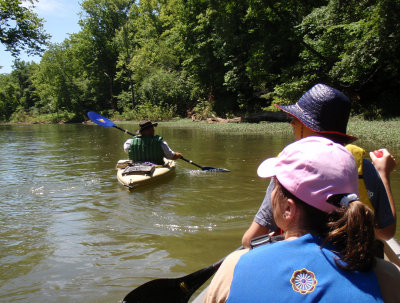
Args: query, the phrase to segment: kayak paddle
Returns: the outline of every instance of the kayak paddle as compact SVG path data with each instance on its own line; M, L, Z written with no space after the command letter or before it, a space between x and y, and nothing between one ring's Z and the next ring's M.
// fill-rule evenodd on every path
M118 129L130 135L134 136L136 135L132 133L127 130L121 128L117 126L114 122L95 112L91 111L90 110L87 114L90 120L95 123L101 126L108 127L113 127ZM181 159L187 162L200 168L204 171L212 171L225 172L229 172L229 170L222 168L207 167L201 166L197 164L190 160L186 159L182 157Z
M227 172L231 172L228 170L223 168L219 168L209 167L201 166L195 163L191 160L185 159L183 156L181 159L197 167L202 169L204 171L210 171Z
M122 303L156 303L160 302L167 303L187 303L193 293L213 275L219 268L225 258L207 267L180 278L161 279L157 279L147 282L133 290L123 299ZM272 237L271 235L265 235L252 239L251 244L252 248L269 243L273 243L284 239L281 235ZM244 249L241 247L237 249Z
M122 303L177 303L184 303L188 302L192 294L216 272L222 263L224 259L222 259L214 264L190 274L180 278L164 279L158 279L150 281L138 287L125 296Z
M87 114L91 121L101 126L108 127L114 127L130 135L134 136L136 134L134 134L115 125L115 123L99 114L95 112L91 111L90 110Z

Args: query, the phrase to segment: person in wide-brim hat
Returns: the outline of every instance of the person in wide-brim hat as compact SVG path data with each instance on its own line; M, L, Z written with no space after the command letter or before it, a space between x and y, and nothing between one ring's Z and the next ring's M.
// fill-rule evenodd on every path
M311 136L321 136L340 144L345 145L358 139L346 133L351 104L349 98L336 89L324 84L317 84L302 95L294 105L275 105L292 117L291 123L296 141ZM378 159L374 154L370 153L373 163L363 158L363 150L352 144L350 149L357 149L362 151L357 158L360 163L360 184L363 188L363 198L366 196L375 211L377 227L375 231L380 238L385 240L390 238L394 235L396 228L396 218L394 198L390 188L390 174L396 165L394 158L386 149L381 149L383 156ZM265 197L252 223L243 236L242 241L243 246L249 247L252 238L278 230L272 214L271 195L275 182L271 182L267 189Z
M302 96L295 104L286 106L282 105L274 105L276 106L294 118L299 120L304 127L311 131L329 138L340 143L350 143L358 139L357 138L349 135L346 132L348 122L350 114L351 103L348 97L338 90L327 85L323 84L317 84L304 94ZM297 140L302 138L296 138Z
M153 123L149 120L144 120L139 123L139 129L135 132L138 134L142 133L145 130L151 128L157 127L158 125L158 123Z

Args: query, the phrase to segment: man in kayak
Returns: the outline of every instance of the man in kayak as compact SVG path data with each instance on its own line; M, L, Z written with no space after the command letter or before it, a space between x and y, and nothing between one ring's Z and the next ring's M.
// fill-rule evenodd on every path
M291 123L296 140L311 136L322 136L344 145L357 140L357 138L347 135L346 130L350 112L350 100L341 92L324 84L317 84L303 95L296 104L285 106L276 106L294 118ZM375 213L376 227L375 231L378 238L386 240L394 236L396 228L396 215L394 199L391 191L389 175L396 165L395 160L386 149L382 149L383 156L379 158L372 153L370 155L374 164L363 158L364 150L354 145L348 145L349 149L355 157L359 168L359 179L360 193L363 201L373 208ZM272 180L267 189L264 200L251 225L242 238L242 246L249 247L252 238L277 230L272 213L271 202L271 195L274 185Z
M155 164L160 165L164 164L163 157L171 160L175 160L183 157L182 153L175 152L168 146L167 142L163 140L162 136L155 135L154 127L156 127L159 123L153 123L148 120L139 122L139 130L137 131L137 135L132 138L127 140L124 144L124 151L129 154L129 159L135 162L150 162Z
M226 258L217 272L208 288L204 303L289 302L391 302L400 302L400 289L397 285L400 280L400 271L394 264L375 257L374 252L375 239L374 234L374 215L372 210L358 199L358 169L353 156L346 148L326 138L310 136L287 146L278 157L267 159L259 166L257 173L262 178L273 178L275 183L272 193L272 202L273 216L278 227L285 231L285 240L269 245L260 246L250 250L235 251Z

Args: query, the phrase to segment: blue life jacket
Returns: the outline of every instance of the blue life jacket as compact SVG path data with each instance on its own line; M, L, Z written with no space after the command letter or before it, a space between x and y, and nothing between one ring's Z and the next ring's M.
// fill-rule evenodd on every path
M329 302L342 303L349 302L353 303L358 302L368 303L373 302L383 302L377 279L373 271L366 272L346 271L339 268L334 261L338 256L326 248L320 248L322 238L308 234L292 241L283 241L270 245L258 247L243 255L236 265L227 303L264 302Z

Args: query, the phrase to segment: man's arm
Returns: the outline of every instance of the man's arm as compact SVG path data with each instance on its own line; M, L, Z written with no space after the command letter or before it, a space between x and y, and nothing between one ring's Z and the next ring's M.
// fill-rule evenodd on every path
M161 147L164 153L165 158L172 160L175 160L183 157L183 155L181 153L175 152L169 147L166 141L162 141L161 143Z
M128 155L130 147L132 143L133 139L130 139L126 140L123 147L126 154L127 153Z

